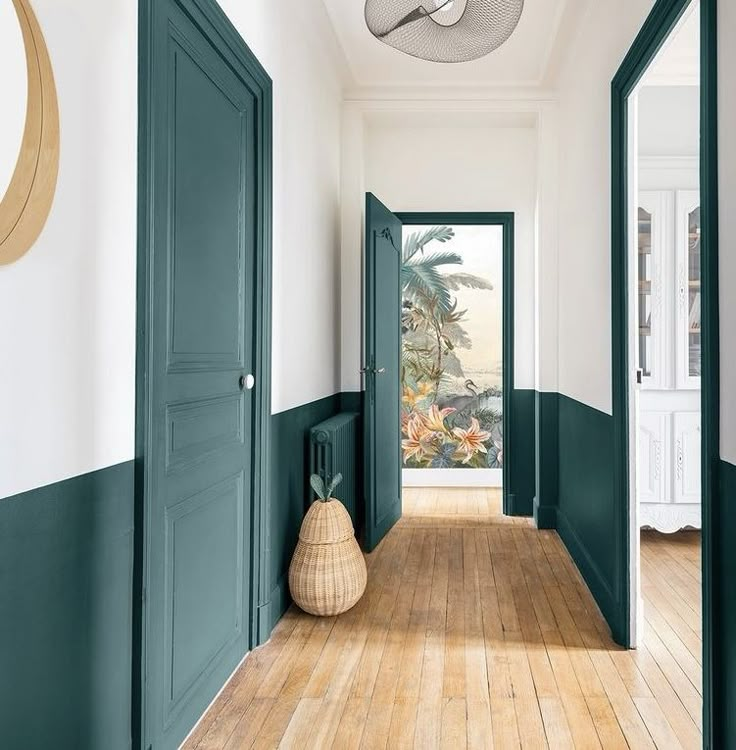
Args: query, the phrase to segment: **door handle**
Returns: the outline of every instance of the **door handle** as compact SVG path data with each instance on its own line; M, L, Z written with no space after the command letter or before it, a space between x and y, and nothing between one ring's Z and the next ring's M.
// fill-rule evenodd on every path
M384 367L375 371L377 375L378 374L381 374L386 372L386 368Z
M241 375L239 379L239 386L240 390L252 390L255 383L255 379L253 374L249 373L246 375Z
M364 368L360 368L360 373L363 374L373 373L374 374L381 374L387 372L385 367L378 369L370 367L366 367Z

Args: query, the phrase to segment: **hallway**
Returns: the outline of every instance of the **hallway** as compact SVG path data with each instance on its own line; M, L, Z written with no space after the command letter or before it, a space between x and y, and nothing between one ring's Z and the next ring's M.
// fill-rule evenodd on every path
M587 589L555 532L537 532L528 520L501 516L499 490L406 490L403 519L369 558L369 586L356 608L337 618L319 619L290 608L268 643L250 655L184 746L189 750L282 747L305 748L493 747L556 748L695 748L701 746L699 668L690 650L699 607L695 582L697 546L671 538L643 534L644 583L648 620L645 646L634 653L615 647Z

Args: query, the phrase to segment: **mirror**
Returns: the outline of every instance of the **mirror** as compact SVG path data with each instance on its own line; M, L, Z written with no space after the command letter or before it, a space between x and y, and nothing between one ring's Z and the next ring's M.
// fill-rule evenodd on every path
M59 156L59 126L58 107L52 69L42 32L28 0L0 0L0 110L3 114L0 123L0 264L7 264L20 258L34 243L43 228L51 208L57 180Z
M26 118L27 96L27 77L25 49L22 32L18 16L11 0L0 0L0 68L2 72L0 79L0 98L3 114L0 123L0 200L6 195L20 152Z

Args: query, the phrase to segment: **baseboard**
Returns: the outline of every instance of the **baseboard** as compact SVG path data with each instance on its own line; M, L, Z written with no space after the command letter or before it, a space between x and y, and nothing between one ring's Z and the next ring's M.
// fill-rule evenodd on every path
M549 529L553 530L557 528L557 506L540 505L539 497L535 496L533 500L533 517L537 529Z
M612 590L566 516L558 507L556 514L556 528L559 535L569 552L585 581L606 620L611 628L614 639L621 637L625 631L621 628L620 617L620 607Z

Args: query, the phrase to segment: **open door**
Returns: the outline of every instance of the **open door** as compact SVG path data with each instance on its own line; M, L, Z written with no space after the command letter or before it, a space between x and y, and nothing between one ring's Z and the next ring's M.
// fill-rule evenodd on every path
M402 226L400 220L369 192L366 197L366 221L365 344L365 365L363 371L365 378L364 458L365 473L365 548L372 551L401 516L401 472L400 377L401 349L401 268Z

